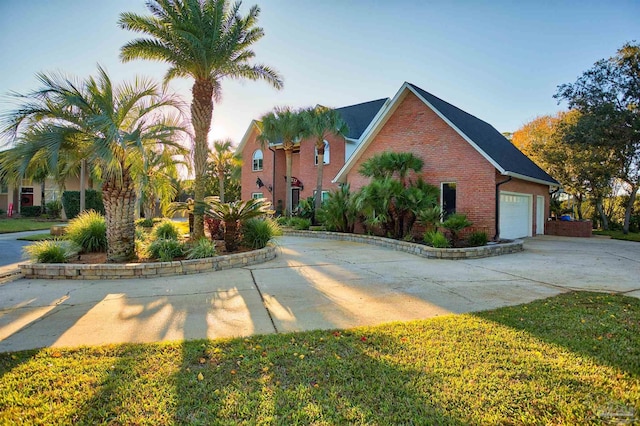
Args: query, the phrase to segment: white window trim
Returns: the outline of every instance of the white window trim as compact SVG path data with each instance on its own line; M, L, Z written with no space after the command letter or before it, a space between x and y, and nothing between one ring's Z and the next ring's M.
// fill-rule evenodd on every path
M257 171L262 171L264 166L263 164L264 160L264 156L262 150L258 149L253 152L252 157L252 171L256 172ZM260 161L259 166L260 167L256 167L256 161ZM259 152L260 154L260 158L256 158L256 154Z
M457 211L457 182L453 181L446 181L440 183L440 201L441 217L441 221L445 220L444 219L444 189L444 185L447 184L455 184L456 186L456 213Z
M330 164L330 145L328 141L324 140L325 147L324 160L324 165L326 165ZM317 167L318 163L318 152L316 147L314 147L314 154L315 154L314 159L314 163Z
M264 194L261 192L252 192L251 194L251 198L254 199L259 199L264 198Z

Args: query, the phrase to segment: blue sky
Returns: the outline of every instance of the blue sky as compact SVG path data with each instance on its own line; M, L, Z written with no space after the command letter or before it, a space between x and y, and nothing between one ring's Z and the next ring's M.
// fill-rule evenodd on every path
M257 3L262 10L259 22L267 35L255 46L257 61L277 69L285 79L285 89L277 91L263 82L224 80L222 102L215 106L212 139L230 138L238 145L250 122L278 105L301 107L318 104L339 107L394 95L404 81L408 81L490 123L500 131L514 131L538 115L553 113L563 108L552 97L559 84L573 82L598 59L609 57L627 41L640 40L640 1L487 1L257 0L243 2L243 9ZM120 47L136 35L117 27L118 15L124 11L147 13L143 0L0 0L0 58L0 95L15 91L23 93L38 87L35 74L41 71L59 71L83 77L94 74L98 63L104 66L115 81L131 79L138 74L150 76L160 80L167 68L165 64L140 61L121 64L118 57ZM169 86L190 102L190 80L174 80ZM0 114L13 108L5 96L0 101Z

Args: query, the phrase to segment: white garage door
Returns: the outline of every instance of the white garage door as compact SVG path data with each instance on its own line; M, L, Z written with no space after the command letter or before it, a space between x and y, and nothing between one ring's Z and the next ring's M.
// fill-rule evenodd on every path
M506 239L512 239L526 237L532 235L532 216L531 212L532 198L530 195L517 193L501 192L500 195L499 221L500 225L500 237Z

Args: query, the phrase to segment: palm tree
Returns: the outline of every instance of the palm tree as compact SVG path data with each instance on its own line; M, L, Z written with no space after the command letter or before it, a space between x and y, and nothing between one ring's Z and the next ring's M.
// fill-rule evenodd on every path
M225 176L238 168L241 164L241 159L231 150L232 144L231 140L227 139L227 140L214 142L214 150L210 153L209 160L218 181L220 202L225 202Z
M257 6L252 6L244 18L239 12L241 1L230 6L228 0L148 0L147 6L152 16L144 16L132 13L121 13L119 23L122 28L145 34L150 37L133 40L121 48L121 60L125 62L140 58L166 62L171 65L164 78L165 84L171 79L179 77L189 77L195 80L192 87L191 122L194 131L195 145L194 149L195 199L197 207L194 213L194 230L192 238L196 240L204 235L202 203L205 193L206 165L209 149L207 139L211 125L214 99L218 101L221 96L221 82L225 77L256 80L263 79L279 90L284 84L277 72L264 65L253 65L248 62L255 56L250 47L265 35L262 28L256 26L260 10Z
M340 115L336 110L321 106L307 109L303 112L304 132L304 137L312 137L315 141L315 149L317 152L317 174L315 204L315 208L316 216L322 204L322 189L325 147L325 139L329 134L346 136L348 132L348 127Z
M238 235L239 226L245 221L250 219L273 214L271 207L271 203L264 199L252 199L245 201L237 201L229 203L223 203L216 197L207 197L205 201L207 207L204 214L224 222L224 235L225 247L228 252L233 251L237 248L239 240Z
M410 171L419 172L422 168L424 163L422 159L409 152L395 152L387 151L372 157L365 161L361 166L359 170L360 174L367 177L380 178L393 177L396 173L403 187L406 187L406 178Z
M17 110L6 117L4 125L4 134L15 140L16 145L10 152L11 162L18 165L18 172L23 173L35 159L42 155L47 155L49 170L57 170L58 160L73 151L98 168L102 179L102 195L105 208L108 247L107 261L121 261L131 259L135 253L134 211L136 199L135 184L131 171L135 162L144 160L145 147L154 144L178 145L173 141L181 129L167 124L162 113L168 108L178 108L179 104L176 99L162 94L156 84L148 80L138 79L132 83L114 86L104 69L99 66L97 78L91 77L81 82L61 75L50 76L43 74L37 75L44 87L25 96L16 95L23 102Z
M285 153L286 167L286 190L285 199L286 217L291 216L292 208L291 190L292 186L291 178L292 172L292 155L295 145L302 137L304 130L304 125L301 112L292 110L288 107L275 108L274 111L267 114L262 117L259 124L261 132L258 138L263 143L269 143L276 144L281 142L281 146Z

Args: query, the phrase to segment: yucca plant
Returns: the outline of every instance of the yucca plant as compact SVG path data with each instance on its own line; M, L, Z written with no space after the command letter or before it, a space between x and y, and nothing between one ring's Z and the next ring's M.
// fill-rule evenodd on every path
M103 215L93 210L81 212L77 217L69 221L66 234L68 239L80 246L82 251L87 253L92 252L103 252L107 250L107 228L105 219Z
M250 219L272 214L271 203L264 199L253 199L245 201L238 201L227 203L221 203L217 197L209 197L204 200L208 207L205 210L205 215L221 220L224 224L225 230L224 235L225 247L228 252L236 250L239 242L238 231L239 224Z
M270 218L261 219L259 218L254 218L243 222L242 227L243 244L248 247L255 249L259 249L264 248L271 239L275 236L282 235L282 231L276 221Z
M23 257L31 259L34 263L66 263L68 260L77 256L81 248L75 242L67 240L45 240L36 242L23 248Z

